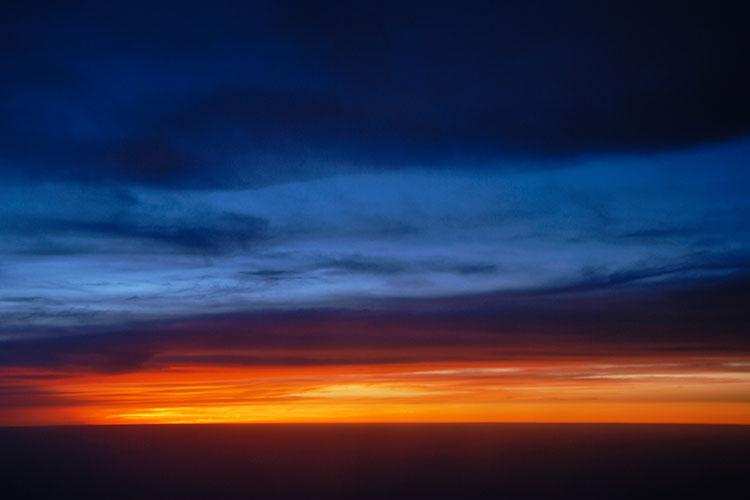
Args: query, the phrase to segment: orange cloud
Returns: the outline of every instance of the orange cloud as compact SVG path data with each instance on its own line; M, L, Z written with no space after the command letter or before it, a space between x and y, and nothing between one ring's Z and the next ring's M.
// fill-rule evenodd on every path
M747 359L725 356L707 359L674 355L666 358L640 358L636 360L594 357L550 360L516 359L511 362L473 362L340 365L307 367L293 366L259 367L186 364L114 374L62 373L32 369L17 369L7 374L3 390L6 403L0 411L0 424L14 425L85 423L92 424L237 422L651 422L750 423L750 364Z

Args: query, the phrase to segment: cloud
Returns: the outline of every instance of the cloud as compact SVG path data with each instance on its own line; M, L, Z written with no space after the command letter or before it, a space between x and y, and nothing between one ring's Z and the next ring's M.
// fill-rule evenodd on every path
M0 356L0 363L9 366L43 367L67 370L90 370L103 373L118 373L139 370L158 352L158 347L150 342L138 341L134 338L130 339L115 334L108 335L50 338L7 344L11 348Z
M145 206L134 210L122 211L114 214L102 213L79 214L75 217L64 218L51 215L34 215L24 214L8 217L0 223L6 235L6 245L13 241L23 246L25 255L33 254L46 255L80 253L96 253L96 248L106 244L106 252L125 253L129 252L148 253L160 248L188 252L219 253L246 247L269 238L268 221L262 218L249 215L226 212L212 212L196 215L188 219L157 217L145 213Z
M746 273L750 267L750 261L746 256L722 255L718 256L706 255L701 255L692 257L692 261L657 267L642 266L636 269L625 270L609 273L594 268L584 267L581 271L580 279L570 283L557 286L551 286L534 290L528 290L528 293L555 294L602 290L661 281L668 282L672 281L681 282L703 277L707 273L718 273L725 276L730 276L737 273Z
M0 366L79 370L112 373L179 365L290 366L348 365L440 361L512 360L519 357L554 358L586 353L607 357L633 357L674 353L738 353L750 347L746 328L750 299L747 276L729 278L665 284L635 290L579 291L558 291L553 295L533 295L509 292L466 297L408 300L386 303L363 310L329 309L220 314L124 324L116 328L92 326L67 332L37 329L29 339L20 332L2 342Z
M62 406L72 405L76 401L71 398L67 398L56 393L28 383L18 383L11 381L4 381L0 383L0 405L5 411L19 409L27 411L31 408L39 407Z
M153 225L143 224L136 221L105 220L93 221L50 219L32 222L36 230L45 232L46 236L65 234L77 234L103 238L110 237L170 245L188 251L215 251L234 246L243 246L267 237L267 222L261 218L238 214L225 213L207 221L200 221L196 224L186 221L181 223L176 221L173 226L167 221Z
M536 2L524 3L473 2L456 9L449 3L389 2L363 3L329 2L315 8L292 1L272 4L212 5L211 10L192 2L180 2L178 17L171 2L158 10L153 5L96 3L77 9L45 9L44 15L19 5L7 11L0 26L6 37L0 110L0 168L6 175L25 178L61 178L92 183L122 182L173 187L259 186L364 169L445 168L491 171L514 159L531 168L561 167L560 158L609 152L639 152L665 150L738 136L750 130L750 108L744 93L750 82L742 67L748 34L735 7L669 1L621 4Z
M452 262L448 260L429 260L407 261L396 258L376 258L358 255L351 255L337 258L324 259L311 262L306 264L306 268L295 271L268 270L246 271L241 275L274 280L290 277L300 277L304 272L321 271L330 271L347 275L355 275L359 274L389 277L417 273L445 273L461 275L493 275L501 269L497 264L477 262Z
M646 288L663 283L687 283L696 279L727 277L747 269L748 252L744 157L748 144L741 142L720 147L653 156L599 160L563 170L477 175L462 173L411 172L340 176L255 189L179 191L139 187L95 186L80 183L6 184L0 191L0 253L3 257L0 280L0 313L4 330L115 325L140 320L270 310L335 308L354 309L395 301L516 294L534 296ZM669 237L623 237L660 228L682 230ZM35 296L35 301L12 300ZM687 174L674 177L680 167Z

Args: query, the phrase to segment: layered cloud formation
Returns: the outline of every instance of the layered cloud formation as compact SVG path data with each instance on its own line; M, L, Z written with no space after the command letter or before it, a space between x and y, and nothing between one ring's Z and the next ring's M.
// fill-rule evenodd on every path
M226 383L275 367L301 377L305 370L336 370L345 380L335 387L292 383L284 392L318 400L341 394L433 396L429 385L405 383L402 376L358 380L350 375L399 364L403 373L455 370L466 376L490 369L537 369L540 359L558 368L576 359L582 366L656 364L648 373L667 381L673 362L697 373L722 372L735 362L733 380L742 384L749 349L750 109L748 74L741 70L748 41L739 13L690 2L573 2L472 2L468 5L393 3L359 4L274 2L150 5L81 2L65 9L26 2L9 6L2 20L0 127L0 365L0 404L21 409L6 421L21 422L31 406L75 408L83 391L50 386L57 377L131 377L176 369L193 373L179 383L197 383L212 370L239 370ZM747 408L734 384L717 400ZM459 419L502 418L476 407ZM129 414L129 409L108 407L111 415ZM144 401L134 414L150 415ZM450 390L432 402L450 401Z
M724 146L650 155L608 156L559 169L489 173L411 171L338 176L252 189L224 190L170 190L133 186L96 186L67 183L8 184L1 189L7 202L2 206L2 281L3 335L16 338L27 328L119 324L125 321L170 318L187 315L300 308L396 308L398 300L492 294L570 295L579 292L646 290L666 284L696 286L704 279L745 280L748 264L748 175L743 165L750 146L742 140Z

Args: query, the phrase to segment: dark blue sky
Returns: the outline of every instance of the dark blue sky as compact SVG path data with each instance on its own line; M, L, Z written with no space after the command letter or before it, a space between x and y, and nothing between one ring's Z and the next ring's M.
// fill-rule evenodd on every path
M595 341L661 339L676 347L683 339L746 349L750 244L750 74L747 70L748 31L734 6L692 2L520 2L175 2L8 2L0 14L0 339L6 345L0 364L52 362L67 353L133 341L147 358L155 325L171 324L167 342L216 343L202 318L180 336L179 321L200 316L228 322L289 321L362 313L361 322L391 325L410 311L428 326L435 321L464 326L468 316L499 336L478 343L501 343L504 335L583 335ZM439 342L441 333L415 336L412 330L369 340L390 345ZM254 331L228 340L246 346L267 337ZM84 335L71 343L58 336Z

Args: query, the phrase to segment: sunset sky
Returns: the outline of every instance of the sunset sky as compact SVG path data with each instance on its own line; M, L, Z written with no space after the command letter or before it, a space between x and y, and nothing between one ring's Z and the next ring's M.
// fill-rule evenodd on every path
M750 423L750 108L746 18L727 5L685 1L289 2L134 2L8 2L0 17L0 425L226 422L642 422Z

